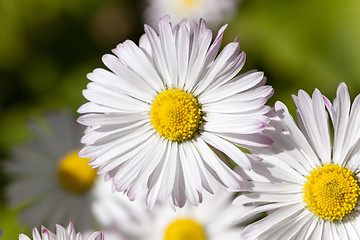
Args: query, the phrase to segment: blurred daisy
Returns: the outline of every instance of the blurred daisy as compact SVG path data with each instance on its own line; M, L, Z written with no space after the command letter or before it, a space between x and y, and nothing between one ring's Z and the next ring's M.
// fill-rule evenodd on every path
M12 159L5 164L4 170L9 176L11 181L7 188L7 193L9 201L11 205L25 204L21 217L22 221L32 226L47 225L66 224L69 218L76 224L78 229L84 230L88 229L92 229L92 219L90 211L90 207L92 195L97 193L92 191L96 176L96 170L91 168L88 164L89 160L78 157L78 152L81 146L80 139L84 129L76 122L71 114L67 112L62 112L57 114L53 114L46 116L46 121L33 123L30 128L37 137L26 145L18 148L14 149Z
M170 1L166 0L147 0L147 7L144 12L144 18L146 23L153 27L156 27L158 20L162 17L167 14L171 16L174 23L180 22L183 18L187 18L193 20L197 20L203 17L211 27L217 27L226 22L230 20L232 16L235 12L239 0L174 0Z
M298 128L285 105L280 102L276 102L274 114L271 119L269 128L264 131L266 135L272 138L274 142L270 149L258 150L259 156L264 159L262 164L254 164L253 171L248 174L250 182L244 189L246 191L233 202L241 208L239 220L246 216L267 211L269 215L245 228L242 235L247 239L360 239L359 197L360 191L358 177L360 166L360 95L357 96L350 110L350 99L346 85L343 83L338 86L337 96L333 104L316 89L311 97L300 89L298 96L293 96L297 109ZM334 139L332 145L328 120L330 114L334 131ZM327 107L329 115L326 111Z
M33 237L33 240L84 240L84 239L81 233L76 233L76 232L73 225L70 221L66 229L60 225L56 225L56 234L55 234L44 227L41 227L41 236L39 232L36 228L34 228L32 233ZM99 232L95 232L89 236L86 240L104 240L103 233ZM19 240L31 240L30 238L23 234L21 234L20 233Z
M164 202L157 202L151 212L148 211L146 206L143 201L137 201L131 202L124 196L116 199L112 196L108 196L110 191L104 191L104 193L95 206L97 209L97 217L100 221L107 240L161 240L159 239L169 240L238 240L240 236L242 228L240 225L232 223L237 213L231 204L234 197L234 193L226 191L222 185L216 183L215 187L218 193L214 194L205 193L203 203L197 207L187 203L183 208L174 211ZM120 195L118 193L111 195Z
M260 160L250 155L245 154L234 145L250 148L269 145L272 141L260 133L268 123L268 117L263 115L269 111L269 107L264 105L273 92L271 86L264 86L265 80L263 73L254 71L236 77L245 63L245 53L239 51L239 44L237 40L228 44L217 57L225 27L221 28L214 42L211 45L212 31L207 29L203 20L196 24L184 19L180 24L173 27L168 16L159 22L160 34L145 24L145 33L141 39L139 47L129 40L119 45L113 51L116 56L108 54L103 57L103 62L112 72L98 68L87 76L92 81L82 93L89 102L79 108L78 113L88 113L77 120L90 128L81 140L87 146L80 151L80 157L92 158L91 165L99 168L98 173L106 173L113 182L117 191L126 193L132 201L148 186L147 204L150 209L156 199L167 199L171 197L175 206L183 207L187 198L193 205L199 205L204 187L209 193L213 191L208 179L211 174L231 190L239 190L242 179L224 163L225 154L244 169L251 170L251 160Z

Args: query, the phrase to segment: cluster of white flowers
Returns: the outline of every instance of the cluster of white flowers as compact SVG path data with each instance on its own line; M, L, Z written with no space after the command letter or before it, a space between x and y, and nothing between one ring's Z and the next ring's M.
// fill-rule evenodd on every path
M157 31L147 25L138 45L129 40L118 45L112 53L104 56L103 61L109 70L96 69L87 76L91 81L83 92L84 97L89 101L80 107L78 122L86 126L85 130L76 125L69 114L52 115L48 117L49 129L41 129L38 124L32 124L39 140L14 152L14 159L6 164L6 172L17 177L8 188L8 196L15 204L21 202L29 205L22 218L31 225L63 223L69 219L83 231L91 231L99 225L104 233L95 232L86 239L202 240L261 239L360 239L359 201L360 189L357 175L360 169L360 96L356 97L352 105L346 85L342 82L338 87L336 99L332 103L316 89L311 97L302 90L293 98L297 108L297 125L283 102L277 102L273 108L265 104L273 93L262 72L255 71L239 74L245 62L245 53L240 51L238 38L219 51L226 25L221 27L213 41L212 32L201 18L198 23L185 19L173 25L169 16L160 19ZM42 226L40 235L37 229L33 229L33 239L82 240L82 235L76 233L71 222L66 229L57 224L56 235ZM199 1L182 1L192 5ZM19 240L30 239L22 234Z

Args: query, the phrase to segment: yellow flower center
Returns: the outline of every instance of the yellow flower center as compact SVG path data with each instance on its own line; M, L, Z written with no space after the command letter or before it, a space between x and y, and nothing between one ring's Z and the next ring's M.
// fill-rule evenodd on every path
M181 0L181 5L185 8L191 8L200 1L198 0Z
M168 89L158 94L153 103L151 108L150 117L153 126L159 134L172 141L180 141L192 138L195 132L197 132L201 120L202 112L196 98L192 95L180 89Z
M307 176L307 181L303 189L304 195L303 201L306 202L306 207L319 217L325 219L332 221L335 220L342 220L343 217L351 212L356 206L357 200L360 193L360 190L358 182L355 178L355 174L348 169L332 164L325 164L325 165L311 171L309 176Z
M164 240L206 240L205 233L203 227L196 222L192 220L188 219L181 219L175 221L168 226L166 230Z
M92 169L90 165L88 165L89 159L81 158L78 155L78 151L73 151L68 153L65 157L61 159L58 165L58 178L60 183L63 188L73 193L82 193L88 190L93 184L97 174L96 169Z

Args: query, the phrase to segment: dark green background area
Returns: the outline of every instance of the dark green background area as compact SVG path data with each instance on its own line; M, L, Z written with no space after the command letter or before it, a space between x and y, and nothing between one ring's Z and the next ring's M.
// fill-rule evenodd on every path
M139 38L143 33L143 20L141 15L145 5L143 1L125 0L0 0L0 162L9 157L10 149L31 137L25 125L29 119L39 117L45 112L68 107L74 111L85 101L81 93L88 82L85 75L96 67L103 67L101 56L126 39L130 39L137 43ZM297 94L298 89L303 89L310 93L317 88L330 99L334 98L338 84L343 81L348 85L352 100L360 91L360 2L356 0L333 1L317 0L272 0L244 0L240 2L225 34L223 44L228 43L238 36L240 40L241 49L247 53L247 62L243 71L253 69L264 71L270 85L274 86L275 94L269 102L271 106L278 100L285 102L293 114L295 109L290 94ZM16 218L17 209L11 209L5 204L4 187L10 179L0 172L0 226L5 232L3 239L16 239L21 230L28 233L29 229L18 225Z

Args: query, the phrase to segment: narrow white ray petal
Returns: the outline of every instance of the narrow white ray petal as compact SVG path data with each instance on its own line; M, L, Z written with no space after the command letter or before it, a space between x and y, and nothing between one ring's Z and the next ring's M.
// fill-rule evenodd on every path
M344 221L344 224L343 222L346 231L349 235L350 240L351 239L355 239L360 238L360 230L358 226L358 220L356 221Z
M224 32L228 25L226 25L228 24L224 25L220 28L214 41L209 48L206 55L204 65L206 66L210 64L215 58L218 53L219 50L222 42Z
M285 184L282 182L274 182L270 183L266 182L252 182L253 186L249 187L245 187L241 190L247 191L246 190L254 192L271 193L278 193L282 192L293 193L298 193L302 191L302 186L298 184L288 182Z
M322 95L318 89L315 89L312 98L313 111L322 141L321 140L322 145L323 157L324 161L332 159L331 158L331 149L330 136L329 125L328 116L325 108L325 104Z
M184 171L184 173L189 174L192 181L194 185L194 187L198 192L202 192L202 183L200 171L202 171L199 169L198 162L202 160L193 154L191 147L188 145L192 144L188 142L184 142L180 144L179 145L179 149L181 149L181 156L180 154L182 164Z
M149 111L150 104L147 102L142 101L138 99L123 93L108 87L97 83L95 82L89 82L87 86L87 90L90 91L96 92L101 94L120 99L130 105L130 106L135 108L140 107L146 111Z
M236 59L231 59L235 57L232 57L227 63L225 69L217 74L214 80L207 90L208 91L215 91L218 87L223 85L229 82L230 81L240 72L244 65L246 56L245 52L241 52L238 56L236 53Z
M129 124L134 123L140 121L149 119L149 114L140 114L138 113L134 114L130 113L116 114L117 113L111 114L101 114L95 113L97 114L88 114L80 116L77 120L80 124L87 126L102 125L110 125L125 124Z
M275 219L270 216L263 221L262 225L269 224L267 225L274 224L273 226L263 230L263 233L258 236L262 239L281 239L285 240L287 239L291 239L291 236L290 238L286 238L285 236L294 234L294 228L293 230L294 222L298 215L303 213L304 211L299 205L297 206L293 206L285 207L286 210L287 208L287 212L278 215ZM278 213L282 210L277 210L276 213ZM262 230L258 229L258 233L260 231ZM259 228L259 226L255 227Z
M88 89L84 90L83 89L83 94L86 99L95 103L98 104L113 108L130 112L142 112L146 111L150 108L148 107L144 109L144 105L140 105L136 104L129 99L121 98L121 96L117 96L117 97L109 95L106 94L101 92Z
M205 59L205 55L207 54L208 46L211 44L212 34L211 30L207 29L202 33L198 33L194 30L194 36L192 42L191 50L188 68L184 89L189 92L193 92L193 91L196 86L203 78L207 67L204 63Z
M330 226L333 237L333 239L340 240L348 240L355 239L349 235L342 221L338 221L336 224L332 223L330 223Z
M175 180L173 187L172 194L171 193L173 204L178 207L183 207L186 201L185 182L184 184L183 173L184 175L183 170L180 161L179 151L179 147L177 141L176 143L175 141L174 146L176 150L173 160L176 161L176 165Z
M282 221L283 219L288 217L302 210L302 205L296 202L291 202L287 202L277 203L273 203L256 207L257 208L251 208L247 211L241 213L236 219L237 222L248 216L260 213L267 211L273 211L272 214L254 223L249 225L243 230L242 235L245 236L252 233L254 229L257 229L255 234L259 235L266 230L272 225L276 225L277 223ZM269 221L271 224L270 226Z
M179 30L177 33L176 39L176 45L178 68L178 80L177 87L182 88L184 88L188 68L189 60L190 48L189 50L190 45L190 42L189 31L185 24L180 23Z
M241 187L242 178L234 172L227 166L225 164L208 146L201 138L197 138L194 142L197 148L199 148L199 152L201 155L203 159L207 164L216 174L221 180L225 186L232 190L239 190Z
M313 95L313 99L304 91L300 90L298 96L299 97L293 96L294 101L297 106L298 119L299 125L302 129L303 134L307 137L308 141L312 146L321 160L325 163L329 163L331 159L330 137L329 134L327 117L321 95L320 91L315 91Z
M112 159L121 155L122 155L132 149L142 144L144 140L148 139L151 135L151 133L140 131L137 132L133 132L129 134L126 137L118 139L111 144L111 148L107 149L104 147L102 147L106 149L106 152L105 152L99 156L91 160L89 164L94 167L98 167L105 162L107 162ZM80 151L79 156L83 157L87 157L85 156L84 156L82 151ZM122 147L117 147L120 146Z
M116 56L129 66L134 71L144 79L147 83L152 85L156 85L156 91L163 88L163 82L153 65L149 60L143 51L133 42L127 39L123 44L119 44L113 52L117 55ZM151 40L149 34L148 36L151 43ZM154 50L153 54L155 54L155 50Z
M303 195L302 193L293 193L289 194L290 193L283 193L277 194L279 193L268 193L264 194L254 193L250 193L242 194L236 198L233 202L234 205L238 205L251 203L258 202L265 203L286 202L293 202L297 201L301 202L302 201L298 199L302 199Z
M187 160L188 156L186 154L182 145L183 144L179 144L179 158L183 172L184 176L183 175L184 181L185 191L187 198L193 205L198 206L199 202L199 194L197 191L197 187L201 186L200 185L199 179L195 180L194 176L199 176L198 170L196 173L195 169L191 169Z
M177 58L177 52L175 46L175 39L173 35L172 30L171 23L169 22L165 19L161 19L159 23L159 31L160 41L163 53L168 71L169 76L163 76L168 78L163 79L168 83L167 84L168 88L172 88L177 87L177 74L178 76L177 70L178 72L177 65L178 67Z
M19 240L32 240L30 238L23 234L20 234L19 236ZM33 240L41 240L41 238L33 236Z
M208 88L208 87L215 79L216 75L217 75L222 71L223 71L226 66L226 62L234 55L238 53L239 49L239 44L235 42L227 44L224 48L220 53L215 60L211 65L207 73L199 84L194 93L195 97L201 94L204 90Z
M105 54L102 59L103 63L121 79L124 81L128 81L139 88L147 92L152 95L156 94L156 92L159 92L162 88L160 84L160 86L153 81L148 81L140 75L134 70L130 68L122 62L116 56L109 54ZM100 74L100 71L99 72L96 73ZM101 71L105 71L106 70L101 70Z
M265 128L266 127L266 123L265 122L258 119L241 119L237 120L229 119L227 120L215 122L216 121L210 121L206 122L203 126L200 126L200 129L204 129L206 131L217 133L231 133L246 134L250 134L259 132Z
M165 152L166 148L166 144L163 144L164 139L156 136L153 136L151 141L152 145L149 144L150 148L146 157L141 159L140 166L142 166L138 175L135 179L131 182L129 190L127 194L130 200L134 200L139 197L140 193L146 187L149 177L157 166L162 158Z
M257 133L249 135L245 134L225 133L216 133L216 135L229 141L239 146L241 146L247 148L253 148L251 147L260 148L266 148L274 142L271 138L260 133Z
M145 32L148 37L150 45L152 49L152 55L154 62L154 63L158 69L160 76L161 77L164 84L165 85L169 85L171 82L170 75L167 66L163 51L161 45L160 39L156 32L150 27L146 25L144 27Z
M276 102L275 105L275 110L277 114L286 126L287 127L289 131L293 136L294 141L298 144L300 151L304 151L303 155L308 156L307 158L309 161L310 165L315 169L317 165L321 165L320 164L319 160L311 147L306 139L302 133L296 125L293 119L289 113L287 108L284 104L280 102Z
M93 72L88 74L87 77L90 80L97 83L111 88L122 93L126 93L128 95L139 99L140 100L150 103L154 97L156 93L147 83L138 77L136 77L130 80L119 76L123 76L125 73L122 72L121 75L118 75L103 69L95 69ZM110 55L110 58L104 57L104 61L109 62L114 61L116 63L108 63L116 66L117 72L125 67L119 67L120 63L114 56ZM130 75L133 77L135 74Z
M165 199L169 197L170 195L174 186L176 172L177 162L178 161L177 157L178 145L175 143L170 143L172 144L168 144L169 157L166 159L167 163L167 167L165 172L164 175L163 185L161 190L159 194L160 199Z
M251 170L251 164L249 160L245 154L237 147L231 143L215 135L208 132L202 132L201 136L205 142L206 142L210 145L216 148L220 151L227 155L231 159L242 168L249 171Z
M240 113L245 112L256 109L261 109L268 99L264 98L258 98L248 101L235 101L237 102L227 100L225 101L219 101L215 103L205 104L202 105L202 111L207 112L228 113Z
M125 111L117 109L100 105L95 103L90 102L84 103L86 104L81 105L77 111L77 112L82 114L87 113L105 113L103 112L110 113L122 113Z
M149 40L148 36L145 34L143 34L140 38L139 43L139 47L151 57L152 55L152 50Z
M346 137L344 140L343 146L344 146L343 156L347 156L347 158L343 158L345 162L351 156L348 156L351 150L358 142L360 138L360 123L359 125L360 117L360 95L358 95L352 104L351 110L347 126L346 133L345 132Z
M194 161L197 163L201 179L202 185L208 192L213 193L212 187L210 182L209 173L206 168L200 155L197 148L195 146L192 141L188 144L185 144L184 146L187 152L192 152L191 157L193 156L195 159L189 161Z
M149 178L148 183L148 189L149 189L146 200L147 206L149 210L154 206L155 202L159 195L163 195L159 200L164 200L169 197L172 187L173 187L174 177L170 179L165 179L167 175L166 176L166 172L169 171L175 174L175 167L170 168L171 164L170 163L172 159L170 159L171 147L171 142L167 141L164 141L164 144L166 144L166 151L163 155L158 165L152 174ZM167 188L168 190L166 191L166 186L172 186ZM176 166L173 163L172 166Z
M344 153L343 144L345 140L346 126L347 128L350 106L350 99L348 91L346 85L342 82L337 89L337 96L334 102L335 119L334 132L333 156L334 164L342 164L343 160Z
M214 91L210 92L206 91L198 97L200 102L217 101L227 98L238 93L240 93L249 89L257 84L262 81L264 73L260 72L255 72L244 76L240 76L236 77L229 83L222 86L221 86Z
M304 209L300 214L296 214L290 221L289 219L289 223L285 225L282 229L281 235L284 240L289 239L305 239L302 237L297 237L297 235L300 235L302 231L305 232L310 224L313 220L314 218L312 213L310 213Z
M312 232L312 233L309 238L309 239L314 240L319 240L326 239L325 235L324 234L324 221L320 220L321 221L318 221L316 225L317 225L315 230L313 231Z

